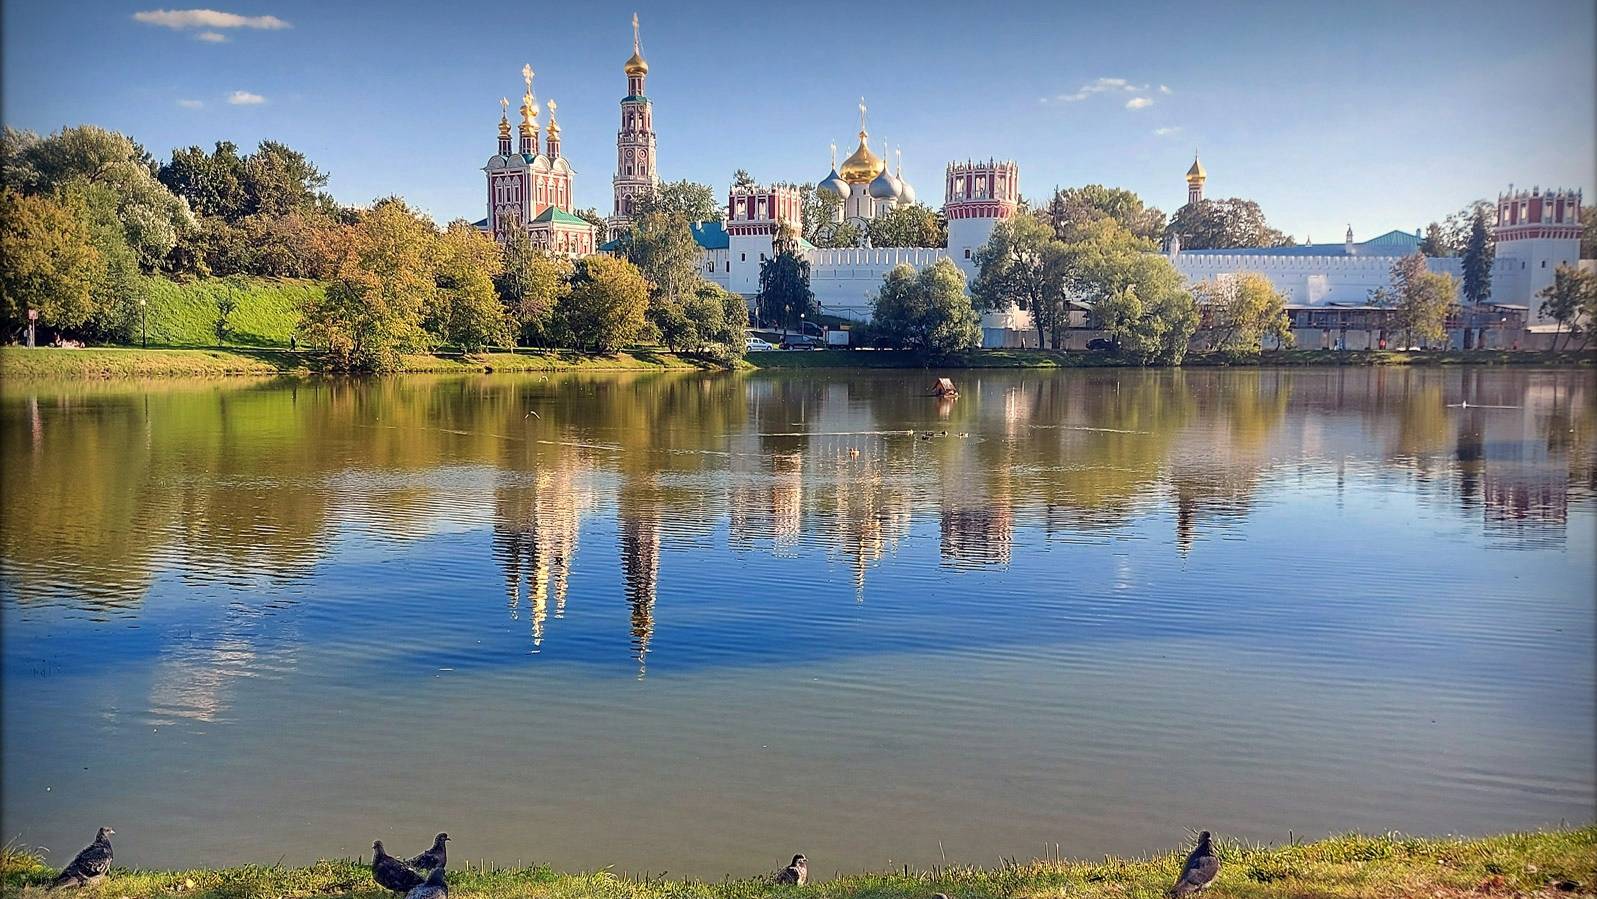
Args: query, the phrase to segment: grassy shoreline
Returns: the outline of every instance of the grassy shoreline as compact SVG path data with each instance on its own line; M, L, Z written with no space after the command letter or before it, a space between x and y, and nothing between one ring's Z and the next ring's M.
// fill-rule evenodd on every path
M272 348L102 347L72 349L0 347L0 377L82 379L312 375L318 373L316 354ZM1130 364L1107 354L993 348L933 358L906 351L824 351L751 353L735 367L755 371L798 371L820 369L1040 369L1126 367ZM637 350L612 356L595 356L567 350L529 350L475 354L418 354L406 356L402 373L708 370L726 370L727 366L661 351ZM1296 367L1350 365L1464 365L1592 366L1597 360L1597 351L1515 352L1489 350L1416 353L1391 351L1293 351L1269 352L1255 359L1237 359L1218 354L1188 354L1186 367Z
M1206 896L1262 899L1384 899L1388 897L1541 896L1590 895L1597 885L1597 824L1581 828L1472 838L1344 835L1277 846L1257 846L1221 839L1217 844L1222 860L1221 874ZM546 867L502 868L456 860L449 875L451 897L497 899L753 899L770 896L851 899L926 899L938 891L954 899L1023 899L1027 897L1159 897L1173 881L1186 849L1177 849L1151 857L1078 860L1054 857L987 868L954 867L826 876L824 862L811 860L812 884L801 888L776 886L760 878L711 882L633 878L611 872L559 873ZM187 899L245 899L312 896L380 899L391 895L372 884L367 868L351 860L324 860L305 867L251 865L178 871L114 870L109 878L86 895L132 899L181 896ZM55 871L37 855L9 847L0 858L0 892L7 896L42 896Z

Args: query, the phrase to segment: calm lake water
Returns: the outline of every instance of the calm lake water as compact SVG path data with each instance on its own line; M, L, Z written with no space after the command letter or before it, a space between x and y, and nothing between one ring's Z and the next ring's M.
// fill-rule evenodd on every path
M716 877L771 870L802 850L816 876L893 864L994 863L999 855L1134 853L1173 846L1198 827L1272 841L1344 830L1473 833L1592 821L1594 802L1594 571L1597 567L1597 383L1590 371L1349 369L957 373L957 401L927 398L930 373L786 375L502 375L347 382L7 384L2 395L3 834L68 858L104 823L117 828L118 861L159 867L365 854L373 837L412 853L445 828L459 858Z

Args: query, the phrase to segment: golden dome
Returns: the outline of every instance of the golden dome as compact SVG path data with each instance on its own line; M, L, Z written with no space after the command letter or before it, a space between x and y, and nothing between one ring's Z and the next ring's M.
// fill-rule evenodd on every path
M646 75L649 70L648 64L639 51L635 51L626 62L624 66L624 73L630 76L635 75Z
M838 171L841 178L851 184L867 184L885 169L885 163L870 150L867 143L867 134L862 130L859 134L860 144L854 153L844 160Z
M1206 179L1206 174L1197 157L1195 156L1193 164L1189 169L1186 176L1189 181L1200 181Z
M499 124L498 134L502 138L508 138L511 134L511 126L507 118L503 117L502 118Z

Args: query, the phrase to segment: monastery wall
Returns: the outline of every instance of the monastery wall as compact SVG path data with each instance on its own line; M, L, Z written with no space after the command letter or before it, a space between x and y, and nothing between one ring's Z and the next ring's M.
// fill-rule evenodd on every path
M872 301L887 274L899 264L907 264L919 270L948 257L948 250L941 248L842 248L808 250L805 256L811 267L810 286L825 313L863 321L870 318Z
M1397 257L1381 256L1288 256L1225 254L1206 254L1201 251L1182 251L1171 260L1175 268L1191 283L1252 272L1266 276L1277 290L1284 294L1289 305L1311 305L1331 303L1366 304L1373 289L1391 286L1391 268ZM1462 277L1461 259L1452 257L1426 259L1431 271Z

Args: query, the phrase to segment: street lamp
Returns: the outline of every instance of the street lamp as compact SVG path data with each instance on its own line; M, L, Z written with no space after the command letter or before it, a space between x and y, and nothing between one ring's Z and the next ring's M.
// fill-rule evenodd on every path
M139 300L141 324L141 343L142 347L147 349L147 299L142 297Z

